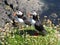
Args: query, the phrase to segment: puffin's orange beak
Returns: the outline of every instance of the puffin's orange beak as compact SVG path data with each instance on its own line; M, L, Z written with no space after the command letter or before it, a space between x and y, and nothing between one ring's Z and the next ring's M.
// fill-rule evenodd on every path
M13 16L16 16L16 12L15 13L14 11Z

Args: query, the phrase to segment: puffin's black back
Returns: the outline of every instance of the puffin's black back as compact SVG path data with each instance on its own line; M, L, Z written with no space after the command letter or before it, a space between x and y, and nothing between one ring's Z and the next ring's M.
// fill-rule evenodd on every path
M45 30L44 29L44 28L40 21L37 21L35 24L35 28L39 31Z
M31 26L31 24L29 20L28 21L27 17L23 16L22 19L23 19L25 24Z
M34 26L35 26L35 29L40 32L40 34L44 36L45 35L47 34L47 31L46 31L41 23L41 21L37 21Z

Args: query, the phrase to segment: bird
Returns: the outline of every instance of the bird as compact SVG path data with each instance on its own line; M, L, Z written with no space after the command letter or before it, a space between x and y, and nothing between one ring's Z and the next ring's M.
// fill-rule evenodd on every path
M16 14L17 18L16 18L18 22L23 23L27 25L33 25L38 32L40 33L40 31L43 36L46 35L46 31L47 32L41 23L40 19L38 19L38 17L36 16L38 16L36 12L35 12L30 15L33 15L31 16L35 18L32 18L28 19L26 16L25 17L21 11L18 11ZM37 18L36 19L36 17L37 17Z
M43 36L46 35L47 32L41 23L40 19L38 18L39 14L38 16L36 12L33 12L31 15L34 17L32 19L35 21L34 26L38 33L40 33L40 31ZM33 21L32 20L32 22L33 22Z
M36 21L36 24L35 22L34 26L38 34L42 34L40 35L45 36L47 33L46 29L44 28L40 21Z

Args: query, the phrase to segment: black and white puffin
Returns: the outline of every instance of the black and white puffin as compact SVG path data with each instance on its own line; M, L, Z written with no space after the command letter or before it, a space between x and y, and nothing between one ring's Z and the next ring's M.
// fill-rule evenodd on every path
M31 15L33 16L32 23L34 23L35 30L36 29L39 33L40 31L42 35L45 35L47 32L44 28L42 24L41 23L40 19L38 17L39 15L35 12L34 11Z

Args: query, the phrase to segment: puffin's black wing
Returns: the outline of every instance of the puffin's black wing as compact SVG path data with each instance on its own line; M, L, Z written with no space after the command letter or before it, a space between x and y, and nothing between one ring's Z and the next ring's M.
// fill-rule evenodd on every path
M37 21L34 26L35 26L35 28L39 31L45 30L44 29L44 28L40 21Z
M31 22L26 18L28 17L22 17L22 19L23 19L25 24L31 26Z
M45 35L47 32L44 28L40 21L37 21L34 26L35 26L35 29L40 32L41 32L42 35Z

